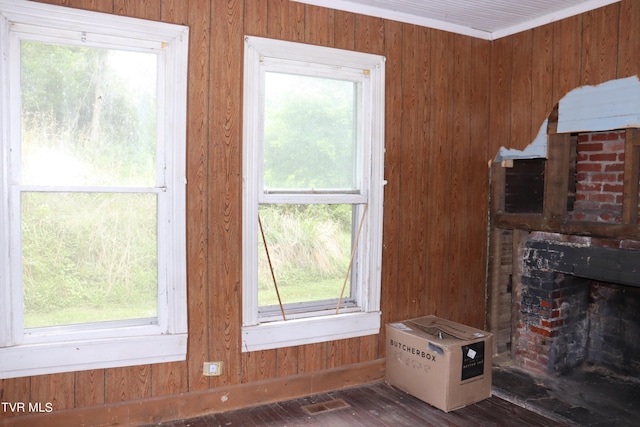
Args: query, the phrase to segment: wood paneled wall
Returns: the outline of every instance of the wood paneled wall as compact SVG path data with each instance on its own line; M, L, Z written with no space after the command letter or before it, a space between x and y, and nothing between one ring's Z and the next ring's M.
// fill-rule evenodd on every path
M39 0L53 4L188 25L190 29L187 156L188 191L187 210L189 335L187 361L181 362L0 380L0 401L53 402L55 413L43 415L50 420L82 418L88 424L133 424L194 415L205 406L211 411L225 410L234 389L245 393L244 405L260 403L259 399L288 398L325 387L340 387L383 377L384 328L381 335L252 353L241 353L241 220L242 86L243 36L247 34L377 53L387 56L385 190L382 289L382 324L431 313L481 328L485 323L485 290L488 172L487 164L501 145L524 148L532 139L547 114L564 93L581 84L590 84L637 73L640 2L630 0L548 26L492 42L396 22L280 0ZM202 377L203 361L224 361L224 374L220 377ZM24 420L0 412L0 425Z
M640 62L637 57L640 47L640 3L634 0L624 0L620 2L538 28L494 41L491 48L491 134L489 152L493 157L501 146L523 149L534 139L543 122L555 106L569 91L584 85L595 85L611 80L640 74Z

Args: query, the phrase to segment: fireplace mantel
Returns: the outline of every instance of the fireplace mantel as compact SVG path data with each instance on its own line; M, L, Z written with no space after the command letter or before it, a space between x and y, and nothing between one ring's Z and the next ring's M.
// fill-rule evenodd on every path
M572 275L577 277L630 286L640 287L640 241L617 241L616 245L612 240L605 242L588 238L579 238L553 233L532 233L526 245L526 249L523 254L524 264L532 268Z

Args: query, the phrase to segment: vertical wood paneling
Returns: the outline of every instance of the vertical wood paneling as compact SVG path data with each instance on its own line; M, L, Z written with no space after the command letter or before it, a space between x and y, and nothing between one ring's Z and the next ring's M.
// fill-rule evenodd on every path
M160 18L163 22L167 22L176 24L185 25L189 20L188 18L189 2L185 2L180 0L162 0L161 7L161 18Z
M289 375L294 375L298 373L298 354L300 351L300 347L285 347L274 350L268 355L274 358L273 362L275 362L275 375L279 377L285 377Z
M359 15L356 19L356 25L357 35L355 43L355 49L359 51L376 54L382 54L384 51L385 34L384 30L385 26L383 19L379 18Z
M359 349L358 360L352 363L358 363L365 360L374 360L379 358L384 357L384 346L380 346L377 335L369 335L358 339L359 343ZM382 324L382 329L384 329L384 324Z
M45 375L33 377L31 381L31 396L45 396L48 398L42 402L51 402L53 406L57 410L70 409L74 407L75 403L75 378L74 373L61 373L63 374Z
M554 23L554 43L553 72L552 77L554 106L567 92L581 85L582 32L582 15L579 15Z
M249 353L242 353L242 366L240 380L239 382L248 383L275 377L277 376L277 354L276 350L262 350ZM229 374L233 375L235 373L232 372Z
M427 214L426 231L427 259L426 280L431 296L426 302L427 312L449 319L455 309L451 303L455 295L455 285L449 282L452 259L458 255L451 251L451 239L454 227L459 226L458 220L462 220L452 213L452 198L455 192L461 190L453 180L452 165L455 150L452 139L453 95L454 84L451 77L454 73L454 60L451 53L455 36L448 32L433 31L431 39L431 51L429 67L431 71L430 127L425 129L428 141L427 203L425 207Z
M244 34L249 35L266 36L267 32L267 0L250 0L245 2L243 18L244 18Z
M286 348L277 349L275 352L277 369L276 370L276 374L280 377L294 375L298 373L299 353L300 350L299 347L284 347Z
M269 0L268 7L268 22L267 27L268 37L293 41L298 42L304 42L305 5L301 3L293 2L286 0Z
M304 42L312 44L334 47L334 10L326 8L309 5L305 5Z
M211 5L209 0L189 0L188 21L190 25L188 83L187 151L187 246L188 326L189 337L187 352L187 360L188 368L187 379L189 391L203 390L209 387L209 378L202 376L201 368L204 362L209 360L209 278L208 217L209 201L208 168L210 131L208 125L210 105L209 101L210 81Z
M32 377L24 377L20 378L4 379L0 380L0 402L27 402L32 401L32 394L30 389ZM21 413L17 412L14 413L2 411L0 414L0 421L5 418L22 415Z
M209 356L211 361L223 361L226 375L211 378L211 387L238 383L241 375L241 279L242 275L241 252L242 131L241 110L244 6L243 1L212 0L212 35L210 72L209 161L208 179L209 185L208 215L209 251L208 259L209 279L209 315L207 321L209 332Z
M120 15L144 19L156 20L160 20L161 0L113 0L114 8L114 13Z
M616 78L617 72L617 56L619 9L619 4L615 4L610 6L594 10L585 14L583 20L583 41L584 49L581 84L595 85Z
M552 89L552 80L548 77L552 75L554 63L553 60L554 43L553 45L554 26L550 24L532 30L533 41L531 63L532 70L531 75L532 86L531 113L531 132L529 139L533 141L546 118L552 110L554 105Z
M640 51L640 32L638 29L640 26L640 7L637 7L637 0L623 0L620 4L618 57L618 62L617 66L618 72L618 78L628 77L638 73L638 60L637 56Z
M335 368L344 365L355 363L355 361L359 360L359 352L358 339L352 339L348 340L338 340L327 342L327 368Z
M471 95L471 75L472 69L468 66L471 55L471 37L455 35L453 43L453 50L451 54L453 60L451 77L453 82L452 95L453 108L451 117L450 144L452 156L451 169L449 173L450 179L451 215L451 232L449 253L453 254L450 258L450 268L446 279L449 284L447 295L448 301L455 302L450 308L447 317L461 322L468 323L468 306L464 304L465 294L473 291L468 284L473 278L473 273L468 267L469 261L467 257L466 248L475 231L467 229L468 218L458 213L465 212L473 212L468 203L468 171L475 160L468 157L472 150L469 122Z
M490 124L491 137L489 143L489 153L493 158L501 146L511 149L511 121L505 119L511 116L511 100L512 94L511 81L513 62L513 40L510 38L502 38L493 42L491 52L491 61L490 90L492 97L489 120Z
M70 7L100 12L113 13L113 1L95 0L53 0L51 1L45 1L52 4L57 4Z
M302 346L300 349L299 354L299 365L298 363L299 374L323 370L327 368L327 360L326 356L327 352L327 343L318 343Z
M397 179L399 183L398 193L399 205L398 266L399 272L394 321L414 317L424 303L425 281L426 239L427 239L425 227L427 214L426 203L426 183L429 178L426 164L428 155L428 133L423 132L424 127L428 128L430 124L428 110L430 103L430 68L423 65L429 62L430 43L429 38L431 31L405 24L403 28L404 39L402 50L402 136L397 177L388 176L387 179ZM386 310L387 306L383 303L382 310Z
M158 396L182 393L188 391L188 381L187 362L174 362L152 365L151 368L152 370L151 395L155 397Z
M353 50L355 49L356 29L356 14L340 11L335 11L335 24L334 33L335 47L342 49Z
M74 394L76 407L87 407L105 404L105 372L104 368L99 370L95 370L83 371L75 373L75 387Z
M113 403L125 401L132 401L151 397L151 389L150 376L151 370L150 365L140 365L127 367L109 369L105 371L105 378L106 382L105 391L105 403Z
M522 105L530 105L532 101L532 74L530 71L532 67L533 54L532 50L533 34L530 30L513 36L512 54L514 55L513 66L511 76L511 89L512 93L510 110L511 126L511 145L517 144L517 141L531 139L531 115L532 113L530 108L521 108Z
M399 273L400 233L400 218L401 158L403 135L403 61L403 24L388 20L385 24L385 43L386 71L385 94L386 98L385 119L385 161L384 172L387 183L384 189L383 244L382 253L382 275L381 300L383 302L382 325L397 320L397 301L399 290L398 277ZM379 341L379 346L384 346L385 342L384 328L382 328Z

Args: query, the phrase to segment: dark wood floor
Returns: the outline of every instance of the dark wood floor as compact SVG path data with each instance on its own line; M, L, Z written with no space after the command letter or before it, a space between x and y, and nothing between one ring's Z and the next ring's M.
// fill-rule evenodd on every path
M522 427L563 426L561 424L494 396L488 399L455 411L446 413L423 402L383 382L284 402L247 409L168 423L159 424L164 427L273 426L348 426L385 427L389 426L434 427L449 426L454 427ZM348 406L335 409L340 406L340 399ZM313 410L321 410L312 416Z

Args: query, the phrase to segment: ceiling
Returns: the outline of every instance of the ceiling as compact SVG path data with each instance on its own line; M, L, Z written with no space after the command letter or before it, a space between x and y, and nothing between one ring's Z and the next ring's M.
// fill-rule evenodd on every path
M294 0L299 2L389 19L491 40L513 34L620 1L621 0Z

